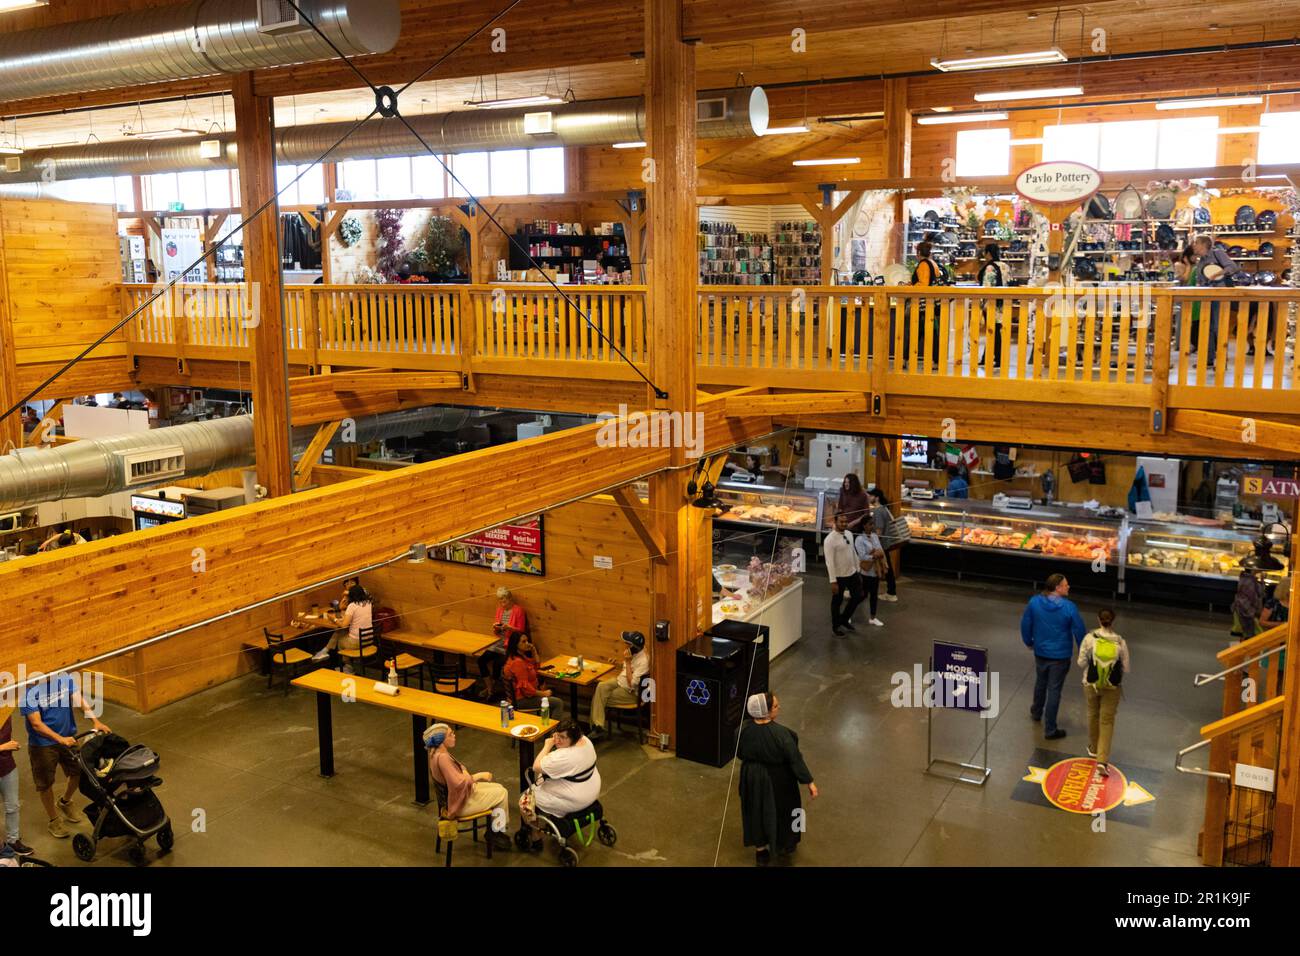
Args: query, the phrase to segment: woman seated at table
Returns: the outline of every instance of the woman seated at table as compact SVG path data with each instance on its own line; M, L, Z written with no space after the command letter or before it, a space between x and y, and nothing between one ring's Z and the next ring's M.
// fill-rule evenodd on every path
M528 630L526 615L522 606L515 602L509 589L503 586L498 588L496 593L498 605L492 631L499 639L478 658L479 671L484 683L484 688L479 695L480 700L489 700L496 695L496 680L501 678L506 652L506 642L512 634L522 634Z
M340 614L328 614L328 619L337 626L327 645L313 656L313 661L325 661L336 648L355 649L360 646L360 630L372 627L372 606L369 594L357 583L349 589L347 609Z
M560 818L585 809L600 799L601 780L596 764L596 750L589 738L585 737L577 720L562 720L545 742L533 765L538 781L520 797L521 816L532 831L531 849L540 849L543 841L541 831L537 825L537 812Z
M540 710L542 698L549 698L549 712L554 719L561 707L556 692L546 686L539 686L539 673L535 647L527 634L512 634L506 641L506 662L502 671L507 687L513 688L515 706L517 710L535 712Z
M508 850L511 844L506 832L509 828L509 793L503 785L494 782L491 772L470 773L464 765L451 754L456 742L456 732L450 725L441 722L434 724L424 732L423 740L428 752L430 774L438 787L446 790L446 810L449 818L469 817L489 810L493 811L492 821L488 828L487 837L494 849Z

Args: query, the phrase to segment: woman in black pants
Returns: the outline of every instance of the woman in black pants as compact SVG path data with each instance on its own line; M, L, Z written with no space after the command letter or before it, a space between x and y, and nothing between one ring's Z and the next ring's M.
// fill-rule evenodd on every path
M898 546L891 545L889 531L894 518L890 511L886 497L879 487L872 487L868 492L872 506L871 518L876 533L885 549L886 593L880 596L881 600L893 602L897 600L897 586L893 563L893 554L898 550Z

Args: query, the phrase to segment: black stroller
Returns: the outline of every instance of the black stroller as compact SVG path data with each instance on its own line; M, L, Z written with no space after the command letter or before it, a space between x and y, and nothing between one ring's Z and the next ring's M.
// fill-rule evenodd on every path
M79 788L82 795L91 801L85 812L93 825L92 835L74 834L72 847L77 859L90 863L95 857L98 843L102 838L124 837L135 840L129 851L131 861L138 866L147 863L144 843L155 836L160 850L167 854L175 843L170 819L152 790L163 783L155 774L161 759L149 748L140 744L133 745L118 735L92 731L76 736L79 746L74 750L81 769Z

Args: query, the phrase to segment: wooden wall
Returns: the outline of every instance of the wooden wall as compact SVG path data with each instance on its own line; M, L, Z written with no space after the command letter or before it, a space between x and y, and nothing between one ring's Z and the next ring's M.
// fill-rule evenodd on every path
M600 496L555 509L544 520L544 576L505 573L440 561L427 561L421 564L399 563L364 576L363 583L383 606L393 607L402 617L401 628L425 634L458 628L490 634L496 604L495 590L506 585L527 612L532 633L543 655L580 653L592 658L609 658L622 630L640 630L649 637L652 629L651 565L648 553L624 515L610 497ZM298 599L300 608L315 602L323 604L339 596L337 585ZM595 556L610 556L615 567L607 570L594 568Z

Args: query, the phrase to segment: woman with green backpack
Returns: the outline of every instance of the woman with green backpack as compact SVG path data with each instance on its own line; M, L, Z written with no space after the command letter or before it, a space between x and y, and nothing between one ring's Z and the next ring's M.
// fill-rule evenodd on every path
M1083 682L1088 714L1089 755L1097 761L1098 772L1103 776L1109 776L1109 760L1115 717L1121 694L1121 682L1130 671L1129 651L1124 638L1112 629L1116 615L1112 610L1104 609L1097 614L1100 626L1084 637L1079 649L1078 664L1084 669Z

